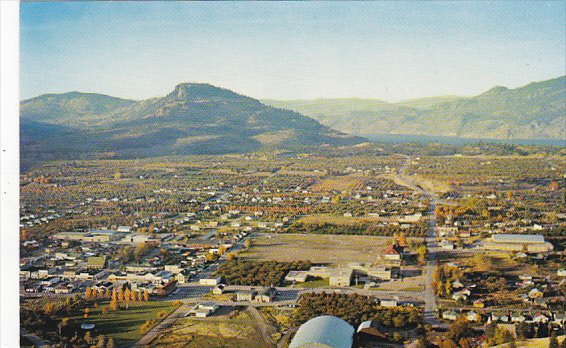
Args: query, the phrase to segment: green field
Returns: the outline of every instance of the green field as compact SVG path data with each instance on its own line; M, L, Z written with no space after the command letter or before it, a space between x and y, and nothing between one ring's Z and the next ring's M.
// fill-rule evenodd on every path
M107 306L106 302L96 308L91 309L88 320L81 317L72 317L71 319L79 323L85 323L97 325L91 334L94 338L99 335L104 335L108 337L113 337L119 346L127 346L132 344L141 338L142 334L139 329L142 324L147 320L158 320L157 315L160 311L170 313L176 308L172 301L152 301L150 302L130 303L128 309L124 309L106 314L101 313L102 308Z

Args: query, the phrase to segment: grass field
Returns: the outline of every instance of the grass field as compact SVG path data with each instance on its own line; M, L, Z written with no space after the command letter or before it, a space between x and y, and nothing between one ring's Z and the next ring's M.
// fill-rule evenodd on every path
M273 234L271 235L261 235L257 238L253 240L252 247L247 251L242 252L238 255L244 259L286 261L293 261L308 260L314 263L325 263L336 266L345 265L351 262L374 262L392 239L388 237L337 235Z
M530 340L516 342L516 347L519 348L547 348L549 345L549 338L539 338L537 339L528 339ZM496 348L507 348L511 345L507 344L502 344L504 345L500 345L493 347ZM564 334L563 336L558 336L557 338L559 343L561 343L565 338Z
M191 317L178 320L168 329L162 332L152 343L152 347L206 347L210 348L219 347L262 347L261 343L262 341L255 328L253 320L247 312L241 312L235 317L231 319L228 317L229 312L222 309L214 315L206 318L195 318Z
M124 309L106 314L101 313L102 308L107 306L107 302L97 307L99 308L92 308L88 320L81 317L74 317L70 319L82 323L91 323L97 325L92 333L93 338L99 335L112 336L115 340L117 345L122 346L128 346L134 343L141 338L142 334L139 329L142 324L147 320L157 320L157 314L164 311L168 314L176 308L171 301L149 301L151 302L130 303L128 309Z

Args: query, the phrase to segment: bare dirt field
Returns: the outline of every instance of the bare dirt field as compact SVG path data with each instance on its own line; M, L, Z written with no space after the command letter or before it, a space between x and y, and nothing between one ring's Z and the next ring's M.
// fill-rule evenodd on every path
M284 261L293 261L308 260L314 263L326 263L335 266L345 265L352 262L374 262L393 238L370 236L340 235L314 235L292 234L263 234L253 240L252 246L248 251L242 252L238 255L244 259Z

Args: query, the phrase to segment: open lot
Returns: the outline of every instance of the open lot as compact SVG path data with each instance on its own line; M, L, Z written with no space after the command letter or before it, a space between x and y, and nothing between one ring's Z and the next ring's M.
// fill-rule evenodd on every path
M101 312L103 307L107 307L105 303L97 308L92 308L88 319L84 319L80 317L71 318L79 322L83 322L96 325L91 336L103 335L114 338L117 345L122 346L127 346L132 344L141 338L140 326L144 324L147 320L154 320L159 321L158 317L158 313L164 312L168 314L176 308L171 301L151 301L153 302L130 303L129 308L105 314Z
M266 235L264 234L253 240L252 248L238 255L244 259L286 261L295 261L308 260L314 263L326 263L335 266L345 265L353 261L360 262L374 262L392 239L388 237L360 236L350 235L324 235L274 234Z
M173 326L160 334L152 344L153 347L257 347L263 347L261 335L257 333L256 324L251 316L247 311L242 311L230 318L231 308L223 308L211 316L206 318L199 318L189 317L176 321Z

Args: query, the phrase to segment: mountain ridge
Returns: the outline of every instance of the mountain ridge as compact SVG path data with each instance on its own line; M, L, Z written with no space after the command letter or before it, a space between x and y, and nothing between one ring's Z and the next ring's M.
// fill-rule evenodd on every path
M337 146L357 144L367 140L360 137L351 136L322 125L317 121L293 111L280 109L263 104L257 100L226 89L203 83L180 83L167 95L140 101L127 100L103 95L76 92L44 95L21 102L21 135L22 159L65 159L102 157L107 158L132 158L168 155L242 153L268 148L318 147L325 145Z
M446 96L423 98L415 100L389 103L378 100L366 99L360 102L352 97L349 105L344 106L331 99L284 101L265 100L268 104L297 111L314 118L328 126L341 131L362 136L385 134L396 134L446 136L468 138L501 139L529 139L546 138L561 139L566 138L566 75L554 79L532 82L522 87L512 88L497 86L481 94L471 97Z

